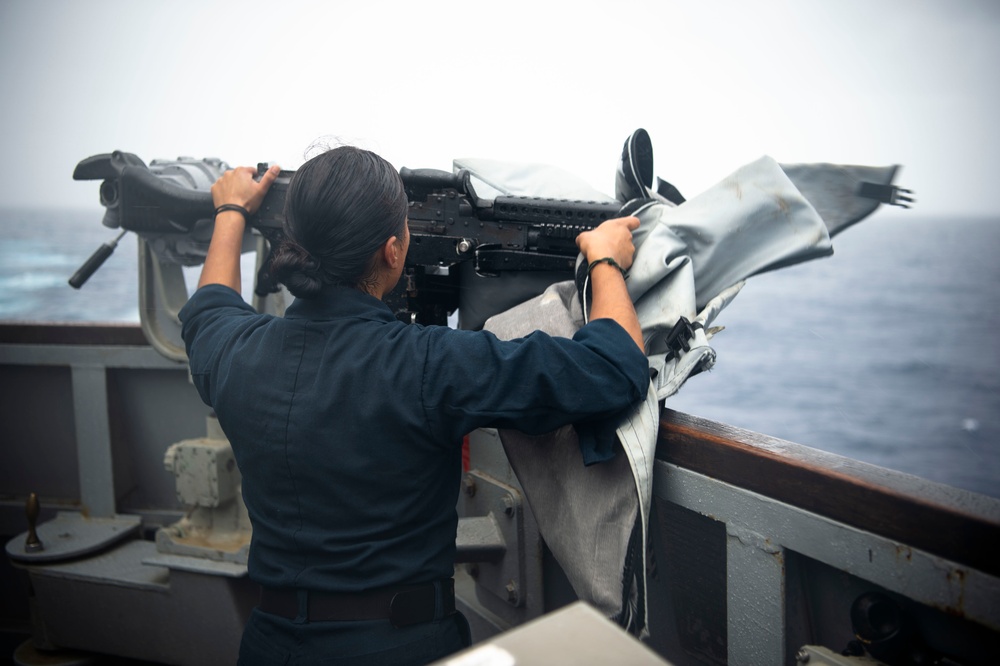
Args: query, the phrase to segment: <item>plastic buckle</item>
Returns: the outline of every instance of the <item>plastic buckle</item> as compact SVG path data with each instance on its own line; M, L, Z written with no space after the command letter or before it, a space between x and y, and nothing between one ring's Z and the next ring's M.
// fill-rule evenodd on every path
M694 336L696 329L703 327L700 322L691 323L687 318L682 316L678 320L666 336L664 342L669 351L666 355L666 359L670 359L675 357L679 358L682 351L687 352L691 350L690 342Z

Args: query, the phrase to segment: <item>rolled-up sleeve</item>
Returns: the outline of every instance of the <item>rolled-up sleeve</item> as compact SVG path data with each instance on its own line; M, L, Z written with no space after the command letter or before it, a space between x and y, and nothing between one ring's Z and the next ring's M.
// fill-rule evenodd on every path
M601 318L581 328L571 340L537 332L518 340L500 341L490 333L451 331L446 342L432 339L427 347L422 397L428 420L436 430L449 437L464 434L478 427L514 428L532 434L544 433L570 423L611 418L634 406L645 397L649 381L648 361L622 327L612 320Z
M188 357L192 380L204 402L212 407L214 398L211 377L218 368L222 357L240 328L246 326L257 313L236 291L222 285L212 284L198 289L178 313L182 326L181 332Z

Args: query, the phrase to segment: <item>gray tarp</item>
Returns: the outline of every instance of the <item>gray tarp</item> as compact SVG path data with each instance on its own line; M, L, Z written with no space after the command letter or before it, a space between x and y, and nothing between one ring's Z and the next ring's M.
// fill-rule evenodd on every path
M797 165L789 169L829 211L823 218L777 162L766 156L739 169L702 194L678 206L659 197L633 203L631 210L642 223L634 235L637 251L627 282L639 319L653 373L648 399L618 426L616 448L626 454L592 466L572 426L538 438L507 430L500 432L501 441L535 515L542 535L579 596L636 633L646 631L645 557L653 462L660 403L678 390L691 375L713 367L716 352L709 346L714 318L737 295L747 277L833 253L830 236L874 210L870 200L846 201L841 209L833 204L856 188L859 176L890 184L896 168L843 167L835 165ZM503 338L519 337L538 329L569 338L584 322L584 312L573 280L550 284L543 293L487 320L485 327ZM454 169L465 168L500 194L609 200L564 171L535 165L513 165L484 160L456 160ZM519 287L536 288L544 276Z

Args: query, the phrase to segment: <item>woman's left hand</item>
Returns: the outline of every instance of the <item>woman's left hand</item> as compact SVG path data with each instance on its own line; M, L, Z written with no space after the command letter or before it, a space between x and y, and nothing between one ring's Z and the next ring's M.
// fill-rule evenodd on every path
M257 173L257 169L253 167L241 167L225 172L211 188L214 206L218 207L225 204L234 204L242 207L252 214L258 209L266 193L280 172L280 166L271 166L263 175L259 181L253 180Z

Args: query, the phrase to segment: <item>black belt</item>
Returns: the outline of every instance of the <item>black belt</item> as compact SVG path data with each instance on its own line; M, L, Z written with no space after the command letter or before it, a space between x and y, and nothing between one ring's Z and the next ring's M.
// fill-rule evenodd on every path
M445 579L440 581L419 585L394 586L365 592L337 594L287 588L274 588L262 587L258 608L264 612L294 620L302 619L309 622L370 620L389 619L395 628L436 620L455 613L454 579ZM440 589L441 605L438 609L436 589Z

